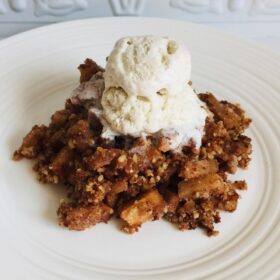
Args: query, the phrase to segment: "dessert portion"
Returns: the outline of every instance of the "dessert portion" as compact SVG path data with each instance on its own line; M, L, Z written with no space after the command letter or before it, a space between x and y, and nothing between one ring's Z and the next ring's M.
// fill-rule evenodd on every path
M141 37L127 37L118 41L108 58L104 75L104 80L100 79L103 69L91 78L89 82L81 85L74 93L72 100L77 99L82 102L86 100L94 100L89 108L90 113L98 117L103 126L102 138L112 139L116 136L145 137L155 133L166 136L170 143L172 149L180 150L182 146L192 139L196 146L200 146L207 113L198 97L188 83L190 79L191 65L190 53L187 48L167 38L160 38L152 36L143 36Z
M236 209L239 198L238 190L244 190L248 187L245 181L230 181L227 174L234 174L238 168L247 168L252 150L251 139L242 134L251 122L239 106L225 101L219 101L210 93L195 94L190 81L191 63L190 54L187 48L172 39L150 36L125 37L118 41L108 58L105 70L89 58L78 67L81 73L79 85L65 104L65 108L52 114L50 125L35 125L24 138L21 146L14 154L14 159L28 158L36 160L34 168L41 182L68 186L68 198L62 201L57 210L59 224L73 230L83 230L114 217L120 218L122 230L128 233L137 232L143 223L163 218L174 224L181 230L201 228L210 236L218 234L213 226L220 221L220 210L232 212Z

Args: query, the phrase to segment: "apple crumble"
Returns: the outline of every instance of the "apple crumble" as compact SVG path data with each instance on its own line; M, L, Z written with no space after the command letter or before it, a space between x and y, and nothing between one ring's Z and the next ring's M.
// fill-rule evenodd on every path
M248 165L252 148L250 139L241 133L249 126L250 121L239 106L225 101L219 101L210 93L203 93L198 96L207 106L213 115L207 118L201 147L198 151L193 145L185 146L182 154L170 152L169 141L163 136L159 137L137 138L117 137L113 140L107 140L100 137L102 125L98 119L87 110L87 105L67 100L65 105L65 109L55 112L51 119L49 126L37 125L26 135L21 146L14 154L14 159L18 160L22 158L37 159L34 167L40 181L46 183L63 184L67 186L69 191L69 201L61 203L58 209L59 224L74 230L83 230L100 222L106 222L113 216L120 218L123 223L122 228L125 232L132 233L138 230L144 222L164 218L178 226L182 230L200 227L205 229L208 235L215 235L214 224L220 222L219 210L232 212L236 209L239 196L236 190L248 188L245 181L231 181L227 180L227 174L234 174L238 167L245 169ZM88 81L92 76L104 70L88 58L85 63L80 66L81 76L81 83Z
M207 113L202 133L201 143L199 147L192 136L176 150L172 142L173 132L167 133L160 132L139 135L117 133L112 137L106 137L106 120L100 116L100 108L108 105L111 99L117 98L113 95L100 104L100 98L106 91L104 83L104 69L90 59L86 59L85 63L80 65L80 85L71 98L66 101L65 108L52 114L50 125L35 125L24 138L21 146L14 154L13 159L18 160L23 158L35 159L34 169L37 173L40 182L57 184L57 188L64 184L68 190L68 198L61 201L57 211L59 224L73 230L83 230L114 217L120 219L122 230L128 233L137 232L143 223L163 218L177 226L181 230L188 230L200 227L210 236L217 235L214 224L220 222L220 210L231 212L236 210L239 197L238 190L247 190L246 181L230 181L227 174L234 174L238 168L247 168L252 150L251 139L243 134L251 122L239 105L217 100L213 94L208 92L198 94L198 100ZM108 95L112 93L111 86ZM162 92L158 98L162 98Z

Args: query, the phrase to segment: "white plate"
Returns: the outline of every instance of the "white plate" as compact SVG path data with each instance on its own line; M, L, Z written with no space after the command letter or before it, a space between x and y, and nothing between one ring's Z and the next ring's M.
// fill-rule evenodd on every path
M1 112L0 211L0 252L1 276L6 279L147 279L279 279L280 249L279 199L280 195L279 159L280 83L280 56L255 44L246 42L199 25L169 20L145 18L103 18L58 24L27 32L0 42L0 74ZM51 114L63 106L64 101L78 82L77 65L89 56L102 64L118 37L137 34L152 34L170 36L184 43L190 48L193 59L193 79L195 89L212 91L218 96L241 104L253 121L248 133L253 139L254 152L252 162L248 171L239 172L237 177L247 179L250 190L243 192L237 211L232 214L222 214L222 223L217 226L221 233L218 237L208 238L200 230L181 232L164 220L145 224L137 235L127 235L119 231L117 223L102 224L83 232L69 231L57 225L56 211L60 198L66 195L57 186L43 185L37 182L29 161L13 162L11 158L12 153L20 144L23 136L36 123L47 123Z

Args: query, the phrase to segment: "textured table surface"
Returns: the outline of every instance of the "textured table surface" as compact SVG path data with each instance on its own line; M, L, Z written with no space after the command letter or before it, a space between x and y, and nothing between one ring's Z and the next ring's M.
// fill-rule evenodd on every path
M275 22L263 23L263 22L251 24L241 23L221 23L219 22L215 23L211 23L207 22L205 23L200 23L223 31L231 33L236 34L246 39L252 40L264 45L280 53L280 22ZM19 33L23 31L42 26L46 25L46 23L10 23L6 23L0 22L0 39L8 38L12 35Z
M6 38L12 35L27 30L52 23L72 20L77 19L102 17L135 16L169 18L194 22L211 26L227 32L231 32L256 41L280 52L280 0L0 0L0 38Z

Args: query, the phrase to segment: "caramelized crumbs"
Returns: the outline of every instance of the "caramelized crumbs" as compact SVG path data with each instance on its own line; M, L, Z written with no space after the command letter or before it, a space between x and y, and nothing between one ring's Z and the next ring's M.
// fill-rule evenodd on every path
M199 98L205 103L212 114L206 121L205 132L200 149L196 150L191 143L186 143L182 154L174 153L170 150L167 139L152 137L146 139L140 138L119 137L112 141L102 139L100 135L102 126L97 118L89 114L88 110L81 104L72 104L70 100L66 101L65 108L53 114L49 126L39 125L34 126L24 138L21 146L14 154L14 159L18 160L22 158L35 159L34 169L37 173L39 181L46 183L63 184L68 187L68 200L60 203L57 212L59 224L73 230L83 230L102 222L107 222L113 215L122 221L122 230L128 233L136 232L144 222L163 218L174 224L181 230L188 230L200 227L210 236L217 235L214 224L220 222L220 210L232 212L236 209L239 197L237 190L244 190L248 187L245 181L232 181L228 179L228 174L234 174L238 168L247 168L252 150L251 139L242 134L251 122L239 105L232 104L226 101L219 101L210 93L199 94ZM96 63L88 59L79 68L81 72L81 83L86 82L95 73L102 70Z

